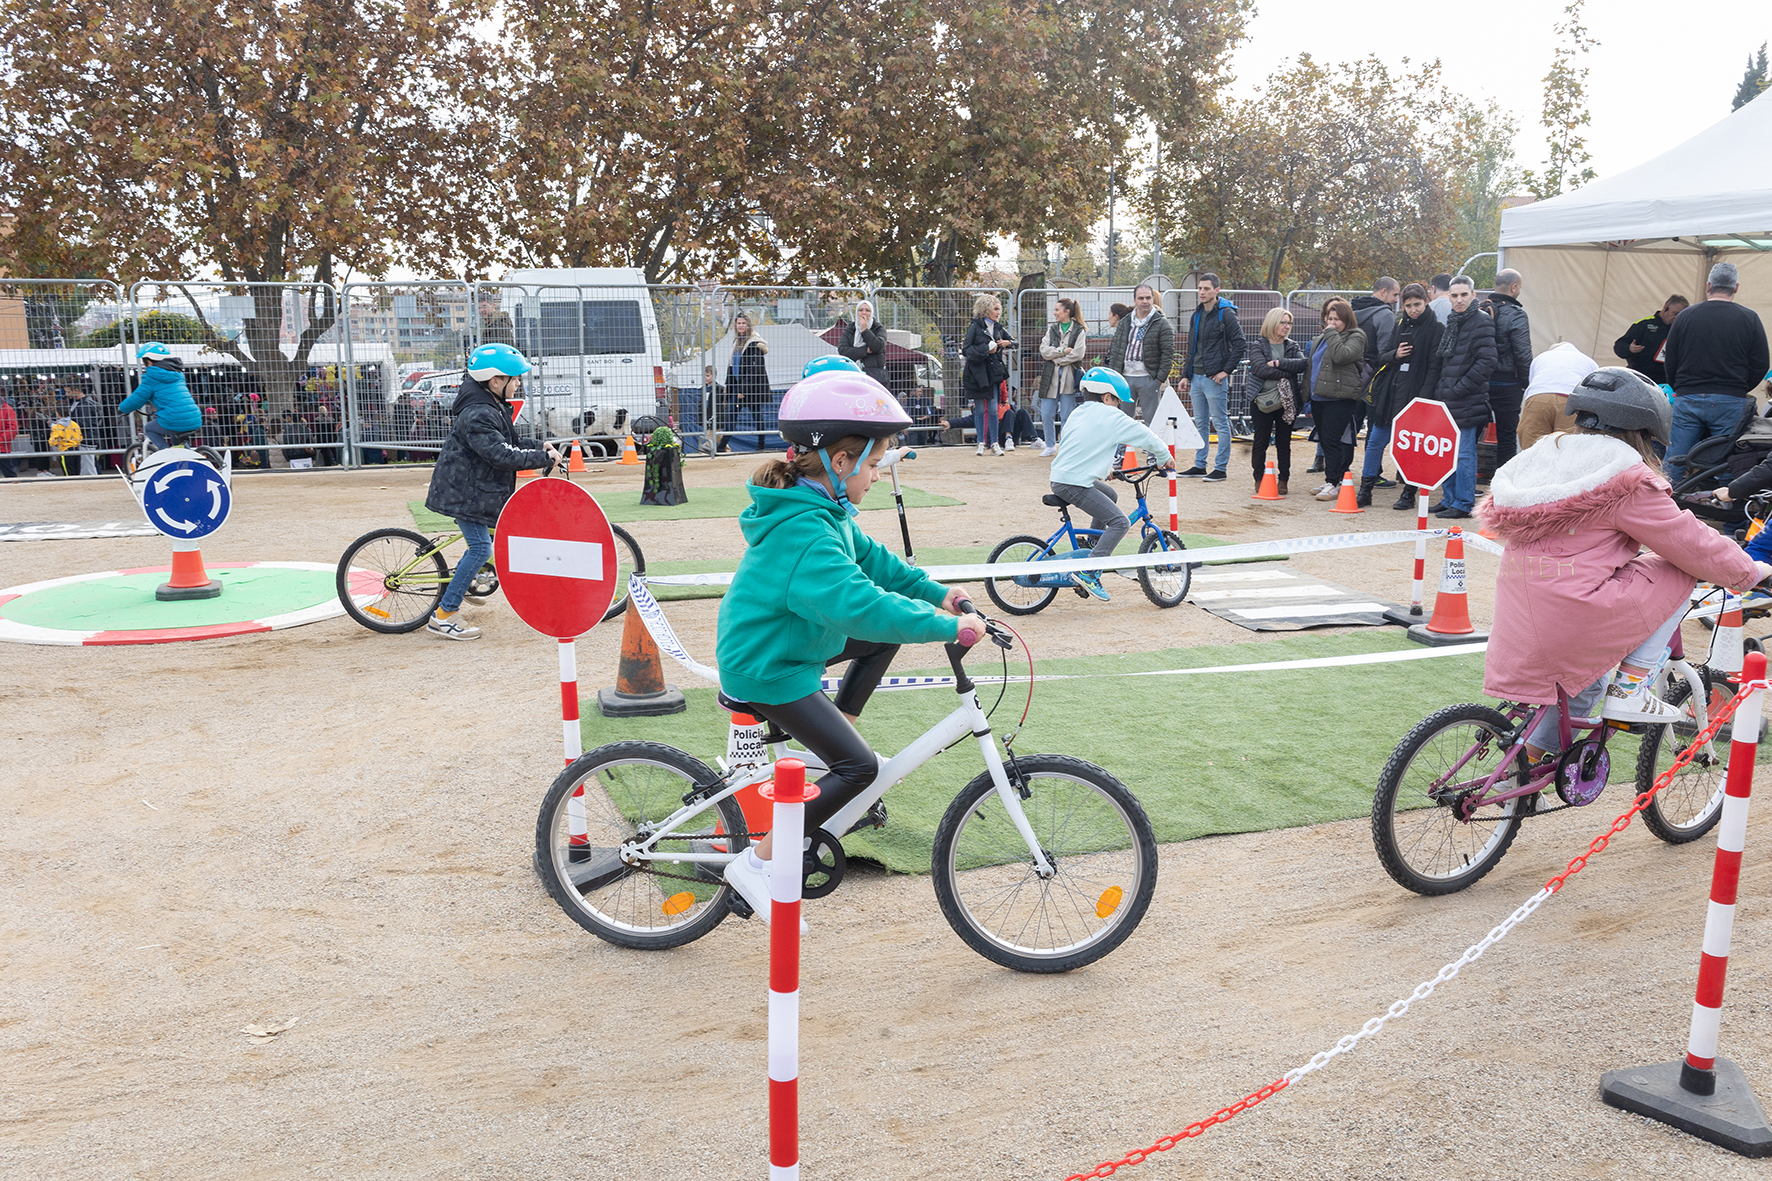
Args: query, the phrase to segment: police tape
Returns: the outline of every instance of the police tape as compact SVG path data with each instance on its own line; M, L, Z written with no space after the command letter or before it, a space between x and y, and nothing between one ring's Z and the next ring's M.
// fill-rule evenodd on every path
M1184 550L1188 566L1209 565L1314 552L1416 542L1423 537L1446 538L1453 532L1448 527L1425 530L1401 530L1339 534ZM923 567L922 571L937 582L964 582L1029 575L1050 575L1094 571L1118 571L1177 565L1177 551L1158 551L1144 554L1100 558L1086 557L1033 562L985 563ZM734 574L721 573L644 576L647 584L672 587L730 585ZM1461 531L1467 544L1490 553L1501 554L1504 548L1489 539Z

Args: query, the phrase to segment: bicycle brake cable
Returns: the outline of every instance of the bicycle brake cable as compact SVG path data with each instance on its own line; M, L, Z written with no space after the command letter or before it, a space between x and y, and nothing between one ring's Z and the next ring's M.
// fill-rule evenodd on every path
M1025 724L1030 711L1034 685L1034 667L1030 650L1024 638L1004 621L996 621L1012 634L1020 642L1028 663L1028 691L1023 711L1014 728L1003 740L1005 748L1009 748ZM1007 648L1002 657L1004 670L1003 681L997 702L993 704L992 713L999 706L1006 691L1008 679L1007 668Z

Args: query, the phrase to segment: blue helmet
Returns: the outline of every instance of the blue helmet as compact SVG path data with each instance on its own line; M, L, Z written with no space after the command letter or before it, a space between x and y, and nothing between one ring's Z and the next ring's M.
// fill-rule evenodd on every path
M151 362L172 358L174 354L169 345L156 341L143 343L136 351L136 359Z
M1121 374L1104 366L1096 366L1083 375L1078 388L1086 392L1101 394L1112 393L1121 401L1129 402L1134 400L1129 384Z
M834 354L813 357L803 368L802 378L809 378L818 373L832 371L843 371L862 372L862 366L853 360Z
M519 376L530 371L531 367L520 351L510 345L498 343L483 345L473 351L468 360L467 369L469 375L478 381L485 381L495 376Z

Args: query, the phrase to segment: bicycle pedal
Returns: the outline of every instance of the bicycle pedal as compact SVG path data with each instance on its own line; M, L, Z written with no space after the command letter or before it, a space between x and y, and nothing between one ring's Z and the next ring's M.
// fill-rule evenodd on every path
M739 918L748 919L755 917L755 913L748 903L736 889L729 889L726 894L728 910Z
M883 827L887 823L888 814L883 800L875 802L844 834L845 836L863 829Z

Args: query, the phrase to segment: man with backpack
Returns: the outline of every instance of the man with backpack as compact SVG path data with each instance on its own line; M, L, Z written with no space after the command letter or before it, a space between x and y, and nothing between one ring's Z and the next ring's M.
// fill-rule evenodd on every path
M1516 270L1506 269L1497 273L1492 296L1482 306L1494 321L1497 357L1489 388L1490 407L1496 428L1495 468L1499 469L1517 453L1517 429L1520 418L1525 384L1530 375L1532 356L1529 320L1518 297L1523 285L1522 276Z

